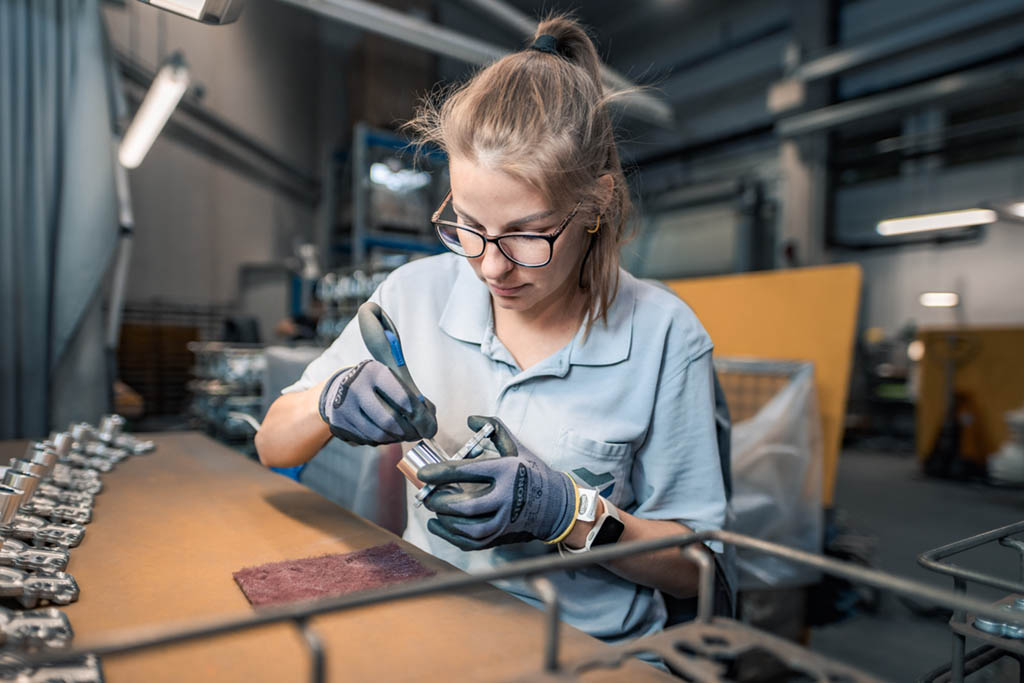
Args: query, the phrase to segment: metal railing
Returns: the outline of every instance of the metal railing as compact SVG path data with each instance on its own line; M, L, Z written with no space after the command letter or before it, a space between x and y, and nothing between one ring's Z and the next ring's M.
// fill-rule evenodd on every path
M290 621L299 629L311 652L311 681L323 681L326 664L326 654L322 642L310 625L310 618L320 615L477 586L511 578L532 578L548 610L546 643L542 665L545 672L559 671L559 616L558 597L553 585L542 576L555 571L576 570L634 555L675 547L681 548L699 566L698 607L696 622L710 624L714 610L714 564L706 553L697 551L692 545L706 541L718 541L816 568L828 574L939 606L1024 626L1024 617L1015 617L986 602L903 578L726 531L713 530L620 544L596 549L586 554L563 557L556 556L527 559L475 574L454 573L435 576L421 581L331 598L261 609L250 615L128 630L92 640L68 650L46 650L25 659L28 664L49 664L71 661L89 654L101 656L115 655L258 628ZM975 539L969 539L931 552L942 557L949 547L962 547ZM1011 528L1024 530L1023 521ZM714 623L729 621L715 618Z
M1024 542L1008 537L1024 532L1024 520L1009 525L988 531L921 553L918 558L919 564L929 570L952 577L954 584L954 593L966 596L968 581L1010 592L1019 596L1024 595ZM952 632L952 657L950 665L939 668L922 680L929 682L950 680L954 683L963 683L965 676L1006 656L1017 658L1020 673L1020 680L1024 683L1024 641L1017 647L1003 639L970 627L968 616L969 612L985 618L991 618L986 614L968 609L955 609L950 625ZM1019 555L1018 581L1012 581L941 561L992 542L1015 549ZM983 646L966 654L966 639L969 634L986 642ZM1002 611L995 621L1012 623L1006 611ZM988 605L993 609L1000 610L998 606Z

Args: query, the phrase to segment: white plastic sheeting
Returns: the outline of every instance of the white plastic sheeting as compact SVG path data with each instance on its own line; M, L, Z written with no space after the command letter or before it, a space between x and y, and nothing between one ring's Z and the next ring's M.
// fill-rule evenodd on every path
M732 425L733 529L740 533L814 553L821 553L823 532L822 487L823 453L820 422L811 363L727 360L715 363L720 374L732 370L746 374L783 374L791 378L753 417ZM739 589L796 587L813 583L820 577L818 572L771 557L744 550L738 553Z

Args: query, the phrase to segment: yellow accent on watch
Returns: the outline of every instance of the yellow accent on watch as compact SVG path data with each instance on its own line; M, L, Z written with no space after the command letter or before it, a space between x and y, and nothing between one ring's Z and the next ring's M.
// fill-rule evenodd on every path
M578 517L580 497L579 488L573 477L566 473L564 473L573 485L575 500L573 510L573 518L565 530L555 538L548 541L544 541L545 544L558 544L570 535L574 527Z

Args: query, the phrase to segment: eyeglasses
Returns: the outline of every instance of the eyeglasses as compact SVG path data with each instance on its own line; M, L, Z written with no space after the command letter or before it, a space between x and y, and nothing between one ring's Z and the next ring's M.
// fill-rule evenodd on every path
M551 262L554 242L565 230L582 205L582 199L565 218L557 229L549 234L543 234L524 232L506 233L497 237L489 237L481 231L441 217L452 200L450 190L431 220L443 245L456 254L469 258L477 258L484 253L487 243L494 243L505 257L517 265L528 267L542 267Z

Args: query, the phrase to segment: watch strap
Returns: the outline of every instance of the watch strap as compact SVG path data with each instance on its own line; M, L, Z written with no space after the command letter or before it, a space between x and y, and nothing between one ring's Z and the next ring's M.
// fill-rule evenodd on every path
M581 554L588 552L595 546L610 544L618 541L624 529L618 509L605 498L601 497L604 502L604 511L594 524L593 528L588 532L584 546L580 548L569 548L563 541L557 545L561 556Z

